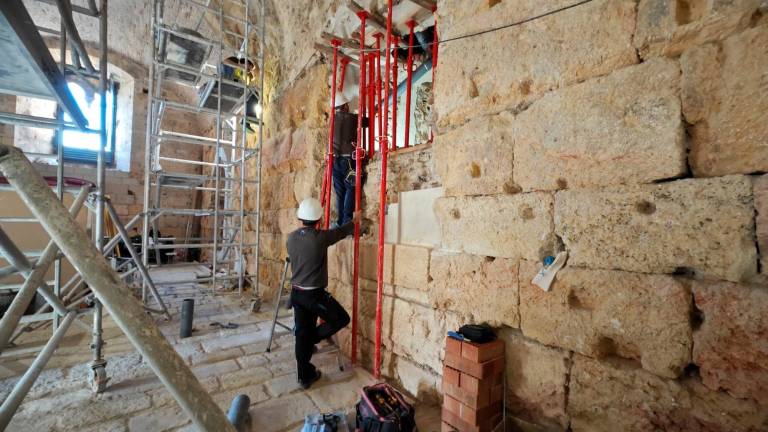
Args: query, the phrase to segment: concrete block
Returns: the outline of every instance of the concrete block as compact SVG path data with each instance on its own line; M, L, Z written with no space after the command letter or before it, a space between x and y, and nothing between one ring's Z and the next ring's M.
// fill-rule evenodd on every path
M693 343L690 319L692 304L689 288L681 281L669 276L640 274L617 271L589 270L566 268L559 272L548 293L530 282L539 270L539 263L522 261L520 275L520 308L522 333L549 346L556 346L592 357L602 358L616 356L638 360L644 369L661 376L675 379L690 362Z
M538 259L542 252L551 250L552 216L553 195L545 193L531 193L485 197L439 198L435 204L435 210L441 225L441 233L444 249L494 257Z
M567 411L571 419L571 427L573 431L607 432L611 431L670 430L752 431L763 430L768 426L768 411L751 401L735 399L722 392L708 390L694 378L687 378L681 381L666 380L625 362L604 363L575 354L571 377Z
M518 289L518 261L511 259L487 257L438 251L433 251L431 256L429 294L433 306L439 309L454 311L463 317L465 321L475 323L486 322L493 326L504 325L517 328L520 324L518 309L519 296Z
M360 242L360 258L359 269L361 278L377 281L377 264L378 246L376 242ZM383 256L383 280L385 284L392 284L394 275L393 259L394 245L385 243L383 246L384 251Z
M434 148L435 165L444 187L446 196L483 195L506 193L513 193L519 190L513 179L513 163L514 159L513 142L509 133L513 116L507 113L497 115L477 117L457 128L435 137Z
M437 247L441 242L439 221L434 209L434 202L443 195L443 188L429 188L418 190L402 192L399 199L400 231L399 243L431 247Z
M502 329L498 335L505 343L507 398L507 408L514 415L539 424L546 424L565 428L569 422L566 413L568 376L570 369L570 354L564 351L544 346L526 339L517 331L510 329Z
M617 184L648 183L656 180L680 176L686 172L686 154L678 93L680 71L675 60L654 59L645 63L616 71L611 74L547 94L518 116L512 124L512 139L514 143L514 180L524 191L575 188L591 188Z
M728 280L737 281L751 277L756 273L757 254L754 239L754 209L750 179L743 176L731 176L722 178L681 180L662 184L600 191L562 191L557 193L555 200L555 228L569 252L569 264L582 267L616 269L649 273L671 273L684 270Z
M427 285L429 281L430 268L429 264L430 260L430 253L431 249L415 246L396 245L394 252L394 284L411 288L423 290L427 290Z
M768 405L768 345L765 338L768 333L768 291L765 286L751 285L742 285L725 282L694 281L693 288L696 308L701 312L703 321L694 334L693 361L699 366L703 384L713 390L723 389L733 397L752 399L763 405Z
M637 11L637 28L634 38L634 43L643 59L661 55L675 57L691 46L722 39L735 32L748 27L752 18L761 5L761 0L712 1L700 0L674 1L670 0L640 0Z
M438 110L440 126L457 125L477 116L525 106L546 92L610 72L615 69L637 62L632 40L635 24L635 2L625 0L596 2L539 20L536 24L516 27L498 33L488 38L468 38L448 44L440 48L440 83L436 85L435 104ZM491 8L488 2L468 2L453 0L442 3L438 11L442 38L469 33L521 20L542 13L541 2L530 0L511 2L494 2Z
M386 206L385 223L384 238L386 243L396 244L400 242L401 230L402 230L401 223L401 212L399 203L393 203ZM378 236L378 230L375 235Z
M681 58L683 77L681 90L684 116L691 127L690 159L692 170L696 176L720 176L728 174L763 172L768 171L768 87L764 83L765 71L768 67L768 26L759 26L728 38L719 44L709 44L695 47L685 52Z

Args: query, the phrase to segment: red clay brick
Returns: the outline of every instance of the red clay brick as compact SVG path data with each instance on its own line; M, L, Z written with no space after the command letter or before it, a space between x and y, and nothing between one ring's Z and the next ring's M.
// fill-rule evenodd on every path
M486 407L479 409L474 409L466 405L460 404L460 418L467 423L473 425L481 425L489 419L498 416L502 411L502 404L500 400Z
M502 401L504 397L504 387L503 383L499 383L501 384L496 385L491 388L490 398L490 402L493 403L493 402Z
M498 339L494 341L482 344L477 344L470 342L464 341L461 346L462 352L462 357L463 357L474 362L481 363L504 356L504 342Z
M449 424L445 422L442 422L441 432L458 432L458 430Z
M446 353L445 360L445 365L458 370L479 379L483 379L488 377L495 376L503 372L504 366L504 358L500 357L496 359L480 363L474 362L470 360L454 354Z
M463 389L471 394L478 394L482 392L489 392L493 386L502 381L502 375L499 374L482 379L475 378L471 375L464 373L460 373L459 386Z
M444 385L449 384L447 385L460 386L460 372L457 370L449 367L445 367L443 373L443 381Z
M444 409L442 411L442 419L444 423L447 423L461 432L492 432L494 430L501 420L501 413L491 418L487 418L481 425L471 425L464 421L458 416Z
M481 408L487 406L490 402L490 392L488 392L477 394L471 394L460 387L447 384L443 384L443 393L459 401L464 404L474 408Z
M462 347L462 342L456 339L447 336L446 341L446 354L450 353L456 355L461 355Z

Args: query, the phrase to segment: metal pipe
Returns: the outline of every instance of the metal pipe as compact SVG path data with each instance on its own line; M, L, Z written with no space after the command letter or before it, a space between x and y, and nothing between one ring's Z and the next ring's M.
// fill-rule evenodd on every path
M436 71L438 56L438 48L439 42L438 31L437 6L435 5L432 9L433 14L434 18L433 39L432 48L432 57L431 61L432 65L432 97L434 101L435 88L436 82ZM430 142L432 142L434 138L435 130L435 126L434 124L430 131Z
M163 316L164 314L167 321L171 318L164 303L153 282L148 270L141 261L141 258L135 249L126 228L121 223L119 217L110 200L105 200L106 208L113 223L118 232L118 236L122 238L124 244L135 264L143 279L148 285L150 291L161 308ZM112 249L102 249L105 254Z
M260 280L260 269L259 256L261 208L260 204L261 196L261 181L262 161L263 135L263 124L264 112L259 118L259 141L256 146L258 149L256 173L257 177L256 196L256 220L255 224L256 238L256 251L254 255L255 262L254 287L253 297L258 300L261 300L258 293ZM260 16L261 16L259 44L260 76L260 89L264 89L265 58L266 32L266 14L265 1L260 1ZM265 105L262 109L266 109Z
M239 264L237 269L238 273L238 295L242 295L244 285L245 271L244 245L245 231L245 188L247 135L248 121L243 117L242 124L242 147L240 161L240 198L239 202L240 216L239 245L237 257ZM250 21L248 18L250 13L249 2L245 2L245 26L244 30L245 38L243 42L246 60L245 64L246 68L248 64L247 60L250 55ZM247 115L248 94L249 92L247 78L244 90L244 96L243 113ZM233 132L233 146L237 147L235 135ZM233 148L232 152L235 156L237 151ZM259 103L263 103L260 96ZM250 74L252 72L246 71Z
M78 314L74 311L70 311L65 317L62 323L48 342L21 378L16 384L11 392L0 407L0 430L6 429L19 406L54 353L72 323Z
M361 198L363 159L362 143L363 133L363 113L365 105L365 82L366 78L365 45L365 35L366 21L369 15L367 11L363 10L356 13L360 20L360 61L359 98L359 108L357 131L357 142L355 148L356 171L355 176L355 211L359 213L361 206ZM357 359L358 301L359 289L359 253L360 221L356 221L354 228L353 259L353 281L352 304L352 319L351 330L352 334L351 345L351 362L356 365Z
M182 303L180 325L180 338L186 338L191 336L193 327L194 305L194 298L183 299Z
M59 200L63 202L63 198L64 191L63 187L64 167L63 148L64 144L63 139L63 128L59 128L56 133L57 153L56 151L57 171L57 196ZM66 48L67 44L66 29L62 21L61 25L61 31L59 36L60 62L60 69L63 75L66 68ZM58 254L55 260L54 273L54 293L57 297L61 297L62 259ZM56 119L60 121L63 120L63 107L57 103ZM53 330L55 331L59 324L60 316L53 313Z
M395 151L397 150L397 125L398 121L397 112L398 99L397 95L398 79L398 63L396 60L396 48L393 52L393 56L395 56L395 60L393 63L393 69L392 73L393 79L392 107L392 150Z
M406 102L405 111L404 148L408 148L410 143L410 130L411 110L412 90L413 68L413 56L414 34L414 28L416 24L415 20L410 20L406 23L409 29L409 41L407 63Z
M147 316L141 303L132 297L124 295L129 289L95 247L89 247L86 233L68 213L29 162L18 149L0 144L0 169L12 185L18 189L19 195L35 216L39 218L43 227L59 246L98 297L102 300L115 322L146 360L183 409L192 419L196 427L203 430L217 430L234 432L223 413L192 373L184 361L169 343L151 319Z
M153 95L155 91L154 84L156 70L155 65L157 58L156 50L153 43L152 58L150 64L148 90L146 131L144 165L145 169L144 176L143 207L142 246L142 264L147 267L148 263L149 228L150 222L149 208L150 190L152 185L150 176L152 160L152 142L155 131L153 128L153 114L154 110ZM158 11L158 0L153 0L153 11L150 28L152 38L156 41L159 37L158 32L155 27ZM146 302L147 294L147 282L143 280L142 287L142 303Z
M59 11L62 24L65 28L70 39L70 43L81 59L83 64L88 72L94 72L95 69L89 57L86 49L80 36L73 18L72 12L72 6L70 0L57 0L56 3ZM105 10L101 11L106 14Z
M14 256L18 250L14 251L15 247L8 248L10 240L0 227L0 247L10 263L24 272L26 279L17 295L15 296L8 309L0 320L0 351L4 350L21 318L38 291L43 292L47 287L44 279L49 267L57 256L59 249L53 241L49 242L34 268L24 268L24 264L29 264L24 256ZM83 188L71 207L70 214L75 218L87 196L87 186ZM62 302L58 302L60 307L55 307L56 312L63 315L67 312ZM49 294L59 300L54 291ZM22 261L17 261L20 257Z
M349 57L343 56L341 58L341 71L339 87L338 91L343 93L347 69L348 66L351 61ZM334 56L338 56L338 50L334 50Z
M376 98L378 119L377 128L377 136L382 136L386 133L383 127L383 119L384 115L382 101L382 90L381 67L381 39L384 35L378 32L373 36L376 40L375 44L376 48L375 57L375 74ZM379 148L381 151L381 144L379 144Z
M368 73L367 99L368 103L368 137L367 160L373 157L375 150L375 127L376 117L374 93L375 85L375 54L372 53L367 56L369 57L367 69Z
M213 241L214 245L213 252L211 289L215 291L216 283L216 279L218 255L218 251L217 246L219 238L219 204L220 170L218 166L220 162L220 153L222 118L221 120L222 85L221 81L217 81L216 140L215 156L214 160L217 165L215 169L214 214L213 229ZM221 38L219 38L218 48L218 64L220 68L223 63ZM223 20L223 1L219 10L219 30L223 31L224 27ZM244 112L245 117L248 114ZM243 121L247 121L244 117Z
M387 177L387 166L389 150L386 134L382 134L382 152L379 203L379 226L377 256L377 283L375 329L374 366L374 376L378 379L381 375L381 353L382 321L383 279L384 244L385 228L385 214L387 206L386 201ZM391 30L392 22L392 11L393 7L392 0L388 0L387 33L387 45L386 72L388 76L390 61L390 53L392 34ZM387 78L387 85L384 92L388 92L389 83ZM388 94L385 94L385 102L388 98Z
M333 146L335 127L335 117L336 107L335 107L337 87L337 74L338 52L341 41L338 39L333 39L331 43L333 47L332 79L331 90L330 119L327 158L327 164L324 182L325 186L324 197L325 201L324 218L324 229L328 230L330 219L331 198L333 186L332 178L334 158Z
M240 394L233 399L227 416L229 421L239 432L245 431L245 429L249 415L250 398L244 394Z

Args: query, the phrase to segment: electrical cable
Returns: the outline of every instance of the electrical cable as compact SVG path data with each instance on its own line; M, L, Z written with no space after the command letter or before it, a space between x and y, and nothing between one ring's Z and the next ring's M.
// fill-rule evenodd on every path
M593 2L595 0L582 0L575 3L517 21L496 27L486 29L475 32L444 39L437 41L437 45L440 45L464 39L471 38L506 29L522 25L533 21L553 15ZM386 52L386 48L381 49L370 48L362 50L355 49L354 52ZM422 45L413 45L414 48L429 47L435 45L435 41ZM404 46L398 46L397 48L407 49L411 46L406 45ZM332 48L332 44L327 46Z

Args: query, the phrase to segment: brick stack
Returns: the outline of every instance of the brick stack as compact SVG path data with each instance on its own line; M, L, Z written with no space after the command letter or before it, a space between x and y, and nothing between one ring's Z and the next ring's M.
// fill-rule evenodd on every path
M483 344L464 342L448 337L446 341L446 351L443 378L443 388L444 400L442 412L442 431L477 432L489 432L494 430L502 420L504 390L503 385L503 373L505 365L503 341L499 340Z

